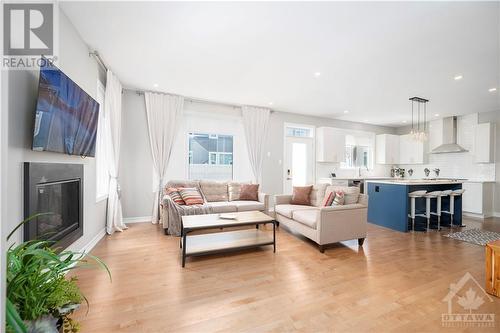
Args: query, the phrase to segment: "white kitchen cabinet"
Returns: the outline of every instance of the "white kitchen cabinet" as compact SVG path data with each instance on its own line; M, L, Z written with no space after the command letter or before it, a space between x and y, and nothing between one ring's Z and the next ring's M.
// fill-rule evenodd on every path
M426 160L424 152L424 142L414 140L410 134L406 135L402 135L398 138L400 139L399 146L399 164L425 164Z
M475 133L475 163L494 163L494 158L495 129L495 124L489 123L482 123L477 125Z
M316 129L316 158L317 162L335 163L339 163L344 161L345 157L345 135L344 131L335 128L325 127L320 127Z
M462 200L462 210L466 213L468 213L478 217L484 218L492 216L493 206L493 183L487 182L466 182L462 185L465 190Z
M386 134L376 135L376 164L399 164L399 157L400 151L399 146L400 140L398 135Z

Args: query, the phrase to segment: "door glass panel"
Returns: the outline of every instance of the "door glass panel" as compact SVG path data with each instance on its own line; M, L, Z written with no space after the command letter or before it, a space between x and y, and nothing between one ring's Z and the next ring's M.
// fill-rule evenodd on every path
M307 145L304 143L293 143L292 148L292 175L293 179L292 182L293 186L301 186L307 184Z

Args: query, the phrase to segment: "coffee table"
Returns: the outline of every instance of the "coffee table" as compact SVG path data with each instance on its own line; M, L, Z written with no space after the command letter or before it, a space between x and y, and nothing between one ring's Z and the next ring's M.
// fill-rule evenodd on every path
M273 245L273 251L276 252L276 221L271 217L259 211L249 211L243 212L231 213L236 215L236 219L224 219L220 218L220 214L211 214L182 216L182 230L181 237L182 259L182 267L185 267L186 256L200 256L239 250L259 247L269 245ZM216 229L234 227L239 227L242 226L256 226L256 228L241 230L219 232L193 235L187 235L193 231ZM269 224L270 222L273 226L273 237L268 236L268 234L257 227L260 225Z

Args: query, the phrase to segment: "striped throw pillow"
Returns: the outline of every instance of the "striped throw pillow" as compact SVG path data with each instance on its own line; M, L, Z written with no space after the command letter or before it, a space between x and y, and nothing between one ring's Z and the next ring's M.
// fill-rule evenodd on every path
M331 206L335 196L335 193L331 191L331 192L326 193L326 194L321 205L321 206L326 207Z
M340 205L344 205L345 200L345 196L343 191L336 191L335 193L335 197L332 204L333 206Z
M184 201L186 205L200 205L204 203L204 201L200 193L197 188L180 188L179 191L180 195Z
M176 204L181 205L186 205L185 201L182 198L179 192L179 190L182 188L176 188L170 187L165 190L166 194L170 196L170 197Z

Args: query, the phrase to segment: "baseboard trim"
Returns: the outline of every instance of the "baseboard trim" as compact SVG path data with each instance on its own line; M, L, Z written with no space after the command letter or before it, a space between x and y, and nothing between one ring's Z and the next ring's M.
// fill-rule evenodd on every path
M485 215L481 214L466 212L462 212L463 216L474 219L478 219L483 220L487 217Z
M97 244L106 234L106 231L104 227L102 230L98 232L98 234L85 245L81 248L80 252L82 252L89 253Z
M131 217L123 218L124 223L151 223L152 217L153 216L141 216L139 217Z
M493 214L493 218L494 217L500 218L500 212L493 212L492 216Z

